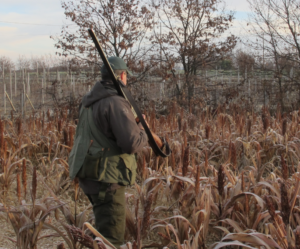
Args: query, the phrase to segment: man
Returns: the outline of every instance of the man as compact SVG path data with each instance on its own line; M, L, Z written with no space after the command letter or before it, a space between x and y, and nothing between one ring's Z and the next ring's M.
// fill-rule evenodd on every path
M125 186L133 184L135 180L136 170L136 160L134 154L147 145L148 139L146 134L141 125L137 124L128 101L124 98L118 95L111 79L104 65L101 69L102 77L102 81L96 83L92 90L84 96L81 104L79 122L76 131L76 135L75 142L69 157L70 173L71 180L76 176L79 177L80 185L84 192L88 197L92 204L95 217L95 226L97 230L113 244L117 247L123 244L125 229ZM116 76L126 85L127 83L127 73L130 73L125 62L120 57L110 57L108 60Z

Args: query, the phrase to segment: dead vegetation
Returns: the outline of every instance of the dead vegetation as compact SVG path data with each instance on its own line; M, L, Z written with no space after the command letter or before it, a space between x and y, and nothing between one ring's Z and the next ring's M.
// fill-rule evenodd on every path
M128 187L126 195L127 204L126 233L127 248L135 248L164 247L186 249L201 248L218 248L230 246L277 248L300 248L300 206L299 199L300 177L299 172L300 142L299 111L294 111L288 115L282 115L279 108L273 117L265 107L260 114L244 111L239 103L219 107L213 111L206 107L194 114L192 107L188 112L174 103L170 103L167 115L157 117L153 106L145 111L151 130L166 137L173 150L172 156L165 159L156 157L152 152L150 147L146 147L138 155L138 174L135 186ZM70 182L67 159L72 146L76 126L75 121L69 118L68 109L61 109L50 116L50 112L33 114L25 119L13 117L0 122L0 212L3 228L1 233L0 246L24 248L99 248L104 248L102 243L93 242L91 235L84 227L84 222L93 222L91 205L78 186L78 182ZM53 241L51 247L46 245L49 240Z

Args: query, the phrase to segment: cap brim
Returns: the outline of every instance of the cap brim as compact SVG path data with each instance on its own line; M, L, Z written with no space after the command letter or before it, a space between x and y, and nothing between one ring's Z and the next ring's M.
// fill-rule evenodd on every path
M127 69L126 71L128 72L126 73L132 76L133 76L133 73Z

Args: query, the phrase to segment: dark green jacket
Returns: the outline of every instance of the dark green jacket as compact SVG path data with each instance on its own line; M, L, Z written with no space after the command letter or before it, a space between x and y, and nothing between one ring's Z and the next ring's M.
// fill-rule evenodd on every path
M148 138L144 130L141 130L137 124L131 109L131 106L127 100L122 97L117 95L117 92L114 88L112 82L105 82L97 82L91 91L85 95L82 101L82 105L85 107L93 106L93 118L96 126L106 137L116 142L121 149L123 153L132 154L142 150L142 148L148 144Z
M122 97L116 96L116 92L110 83L101 82L97 82L92 91L83 98L78 125L76 131L76 135L73 147L69 157L70 174L71 180L76 176L87 179L111 183L119 183L124 185L133 184L136 172L136 162L134 154L124 153L125 152L135 152L141 149L147 144L147 138L145 132L138 127L134 119L129 103ZM101 121L101 126L97 125L97 121Z

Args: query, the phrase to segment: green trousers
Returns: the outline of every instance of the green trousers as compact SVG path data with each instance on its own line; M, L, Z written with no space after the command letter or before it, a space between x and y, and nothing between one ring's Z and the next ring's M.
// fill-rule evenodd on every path
M116 247L118 248L124 243L125 223L126 216L125 209L125 186L121 186L117 184L103 184L98 195L88 195L89 198L93 206L93 210L95 218L95 228L108 240Z

